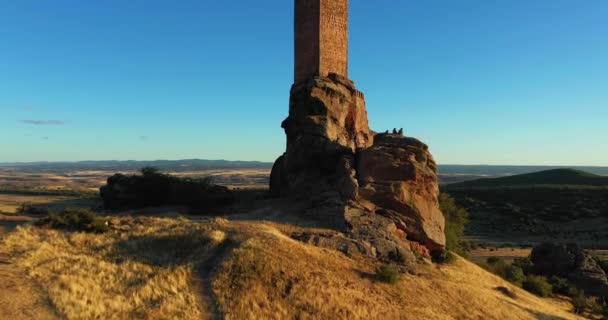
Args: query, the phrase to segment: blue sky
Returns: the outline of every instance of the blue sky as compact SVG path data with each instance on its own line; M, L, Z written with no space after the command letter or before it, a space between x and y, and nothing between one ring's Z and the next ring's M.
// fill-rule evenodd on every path
M0 162L48 160L52 161L96 159L171 159L194 158L272 161L282 152L286 141L280 123L287 115L293 63L292 0L233 1L73 0L0 0ZM371 128L381 131L398 126L429 144L438 163L480 164L608 165L608 0L495 0L424 1L402 0L351 0L350 43L350 77L366 95Z

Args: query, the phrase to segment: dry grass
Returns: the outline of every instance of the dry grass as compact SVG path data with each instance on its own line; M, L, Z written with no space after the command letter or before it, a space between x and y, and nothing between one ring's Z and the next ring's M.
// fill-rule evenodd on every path
M405 275L395 286L374 281L371 275L376 267L372 262L352 260L337 252L301 244L283 236L271 226L258 229L256 236L246 240L222 266L213 288L227 319L435 319L578 319L575 315L568 312L571 307L568 303L550 299L541 299L509 284L466 260L460 259L453 265L439 268L429 265L421 266L418 275ZM495 288L505 286L517 295L516 299L509 298Z
M201 317L198 293L191 285L195 264L204 257L206 250L213 245L218 236L205 226L198 224L190 224L183 220L147 218L123 222L121 226L124 230L102 235L63 232L30 227L19 227L5 239L3 247L13 258L16 267L25 270L27 274L43 287L58 312L67 319L193 319Z
M336 251L311 246L293 240L281 231L293 231L299 227L258 221L230 221L222 219L196 221L164 218L114 218L117 231L102 235L61 232L30 227L20 227L6 238L0 249L10 252L14 266L22 269L44 289L53 305L64 318L72 319L199 319L209 315L216 304L226 319L577 319L569 310L569 304L555 300L538 298L509 284L469 262L459 259L455 264L439 268L431 265L421 265L417 273L404 275L399 282L393 285L375 281L372 276L378 265L369 260L351 259ZM209 281L199 281L200 265L209 271ZM517 297L511 298L495 289L501 286L509 288Z

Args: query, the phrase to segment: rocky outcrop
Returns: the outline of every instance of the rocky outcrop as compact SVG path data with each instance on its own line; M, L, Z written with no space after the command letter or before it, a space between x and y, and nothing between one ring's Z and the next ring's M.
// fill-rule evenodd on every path
M177 205L200 209L207 209L232 203L234 199L233 193L226 187L211 184L208 179L200 179L180 178L155 172L139 175L133 175L115 174L107 179L107 184L100 188L100 195L103 201L105 209L126 209L165 205Z
M380 134L375 137L373 146L360 152L357 169L358 179L360 185L359 192L362 199L365 199L376 205L375 213L389 218L394 221L397 227L409 238L420 242L431 250L441 249L445 244L445 236L444 231L445 223L443 215L439 209L438 200L439 189L437 184L436 165L429 151L428 146L416 139L396 134Z
M535 247L531 254L531 259L534 265L535 272L545 275L550 276L554 275L566 278L589 294L603 296L608 296L608 278L605 272L590 254L575 244L563 244L545 243Z
M383 259L398 260L411 260L413 247L424 255L430 251L442 249L445 245L444 218L438 207L438 190L435 163L426 145L416 139L404 137L401 130L390 134L377 134L369 129L363 94L356 89L353 82L332 73L329 77L317 77L294 84L291 90L289 115L282 125L287 137L287 150L274 164L269 185L274 196L288 198L295 202L304 203L304 215L320 220L326 226L342 231L357 243L346 246L350 252L364 248L363 254ZM334 238L330 240L323 238L319 243L335 243L345 247L345 240Z
M363 95L355 87L353 82L345 78L333 74L328 77L316 77L293 85L291 89L289 115L282 124L287 137L287 150L275 163L272 171L270 183L271 192L276 196L307 196L329 192L341 199L355 199L358 185L355 176L355 150L368 147L372 142L373 135L369 128Z

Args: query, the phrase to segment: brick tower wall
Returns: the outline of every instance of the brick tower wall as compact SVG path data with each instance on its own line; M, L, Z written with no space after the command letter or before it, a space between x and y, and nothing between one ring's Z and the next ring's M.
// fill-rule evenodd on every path
M325 77L330 73L335 73L348 78L348 0L295 0L295 23L294 27L295 37L295 78L296 82L320 75Z

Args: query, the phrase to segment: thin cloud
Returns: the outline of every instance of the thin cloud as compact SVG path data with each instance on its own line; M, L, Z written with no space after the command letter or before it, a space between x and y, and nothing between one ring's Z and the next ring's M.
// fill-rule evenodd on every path
M65 121L61 120L22 120L22 122L26 124L39 125L64 125L65 123Z

